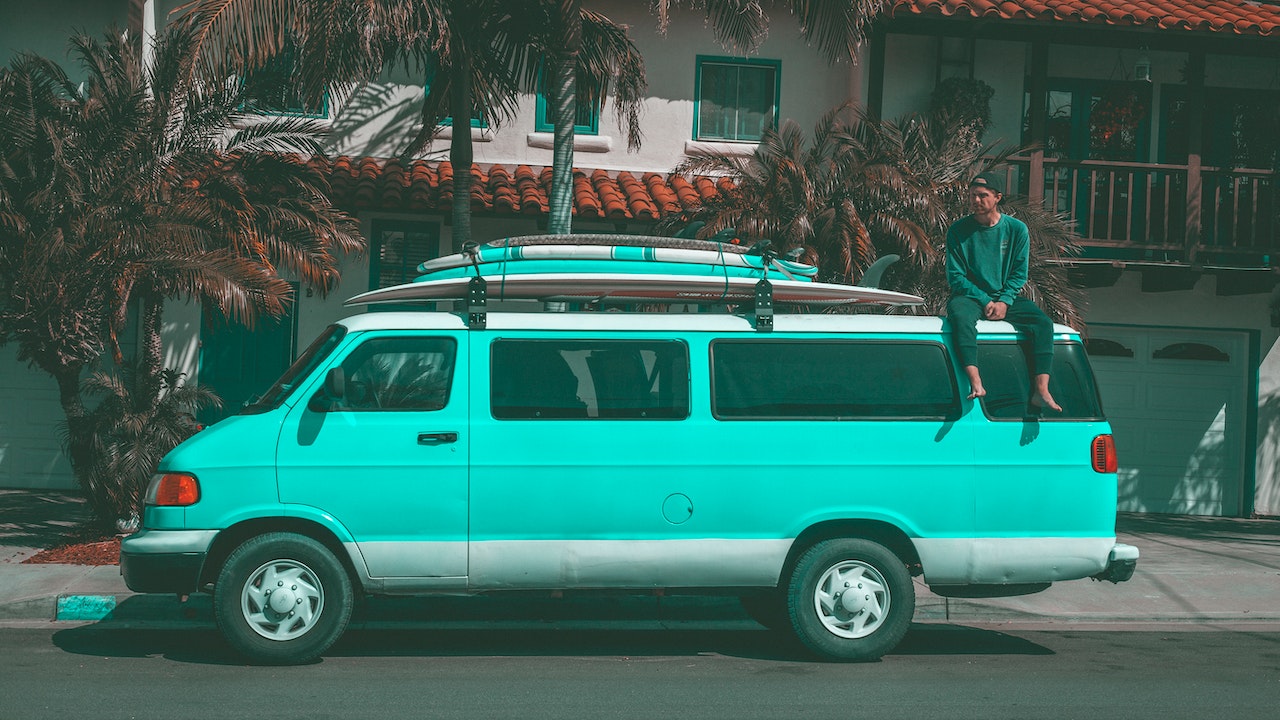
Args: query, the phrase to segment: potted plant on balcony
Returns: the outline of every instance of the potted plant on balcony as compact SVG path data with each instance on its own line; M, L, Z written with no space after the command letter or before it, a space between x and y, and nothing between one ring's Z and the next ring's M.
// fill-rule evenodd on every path
M1135 160L1138 147L1138 132L1150 109L1148 97L1130 84L1116 84L1095 97L1090 112L1090 157L1094 159L1111 160Z
M982 137L991 121L991 102L995 90L980 79L963 77L952 77L941 80L931 94L930 114L937 125L958 128L960 137L968 144L975 147L981 144Z

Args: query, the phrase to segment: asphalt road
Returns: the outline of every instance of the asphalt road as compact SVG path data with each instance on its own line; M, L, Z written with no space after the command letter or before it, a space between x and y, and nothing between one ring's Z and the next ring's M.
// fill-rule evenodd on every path
M265 718L269 720L355 718L795 718L1160 718L1275 718L1280 706L1280 633L1274 626L1230 631L1194 627L1097 630L915 625L898 651L873 664L847 665L811 662L788 640L763 630L684 631L660 630L352 630L319 662L305 667L269 668L244 666L229 652L213 630L62 626L0 629L0 720L85 718Z

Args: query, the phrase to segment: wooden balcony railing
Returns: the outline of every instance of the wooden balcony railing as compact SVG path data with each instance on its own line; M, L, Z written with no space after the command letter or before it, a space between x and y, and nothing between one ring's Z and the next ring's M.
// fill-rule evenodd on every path
M1275 171L1125 162L1075 161L1034 156L1012 158L1008 185L1029 198L1041 198L1047 208L1073 220L1087 253L1096 257L1238 267L1265 267L1280 263L1280 200ZM1031 188L1032 178L1042 178L1038 188Z

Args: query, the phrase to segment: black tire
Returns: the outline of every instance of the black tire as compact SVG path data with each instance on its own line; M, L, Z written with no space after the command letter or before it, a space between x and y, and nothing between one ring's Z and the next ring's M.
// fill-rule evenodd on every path
M222 568L214 589L214 614L219 630L233 648L253 662L272 665L301 664L315 660L343 634L350 619L353 601L351 580L340 562L329 549L314 539L299 534L276 532L251 538L233 551Z
M791 625L799 640L819 657L838 661L861 662L876 660L897 646L909 628L915 608L914 586L903 561L884 546L865 539L838 539L821 542L808 549L797 562L789 582L787 597Z
M791 625L786 596L782 590L770 589L761 592L741 595L739 599L744 610L750 618L766 628L776 631L790 631Z

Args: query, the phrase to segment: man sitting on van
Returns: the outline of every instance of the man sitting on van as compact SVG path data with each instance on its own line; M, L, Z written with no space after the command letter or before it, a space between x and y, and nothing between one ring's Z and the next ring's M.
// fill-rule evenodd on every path
M977 364L977 340L976 323L979 317L994 321L1005 320L1031 335L1033 346L1032 391L1030 401L1036 407L1062 411L1048 390L1053 357L1053 324L1033 301L1020 295L1028 277L1029 233L1025 223L999 212L998 206L1003 196L1003 181L997 173L983 173L972 179L969 188L969 199L973 212L950 226L946 239L947 276L952 296L948 302L948 315L957 355L971 385L970 400L986 395Z

